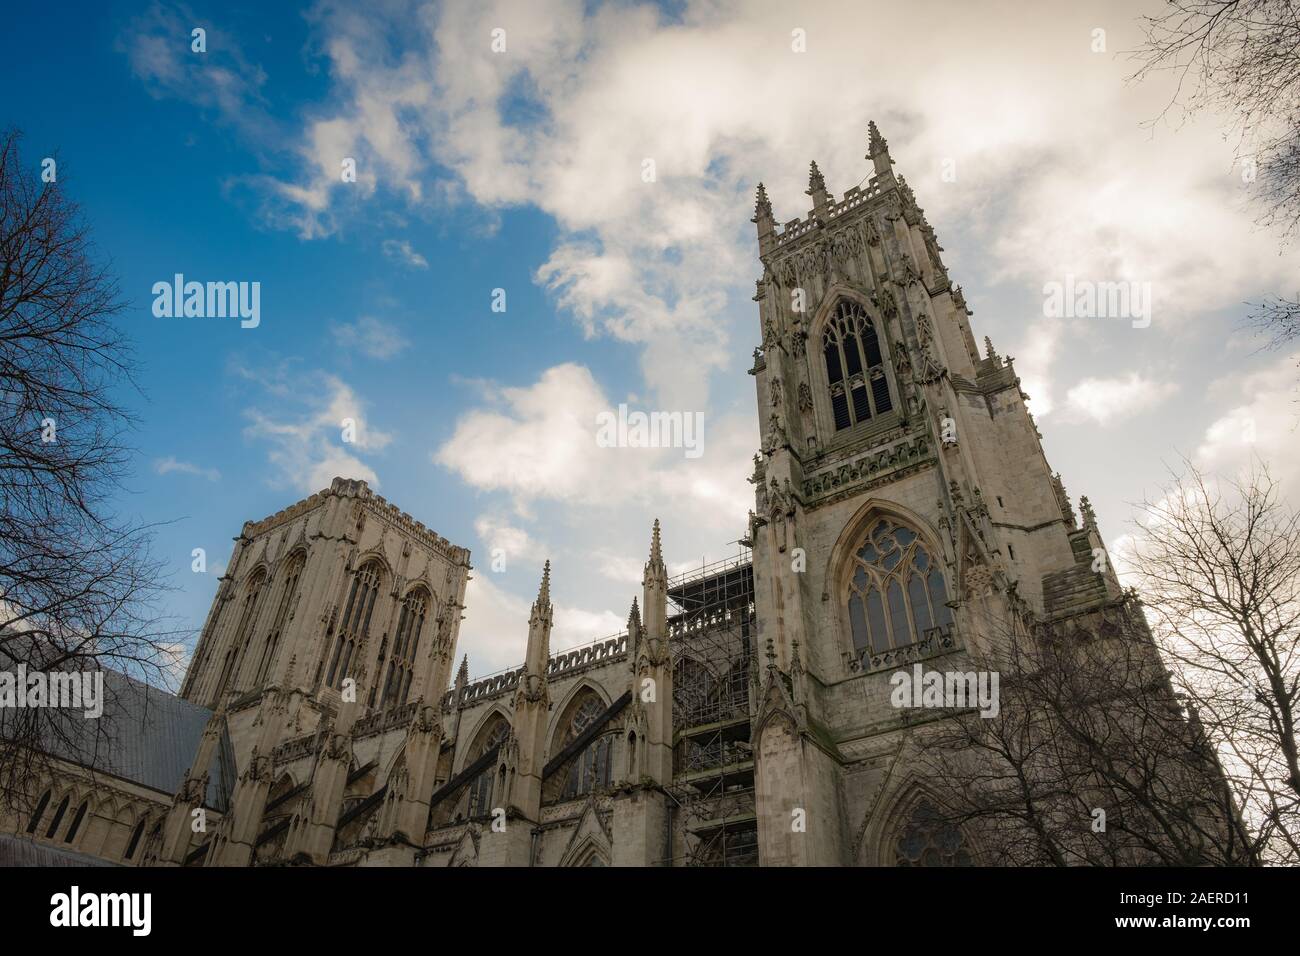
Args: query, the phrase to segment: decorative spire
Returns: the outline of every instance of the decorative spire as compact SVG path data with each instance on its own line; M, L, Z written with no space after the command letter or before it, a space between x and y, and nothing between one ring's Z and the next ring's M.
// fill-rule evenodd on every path
M810 163L809 187L805 194L815 197L817 192L826 192L826 186L824 178L815 161Z
M663 567L660 522L658 518L656 518L653 525L650 557L648 567Z
M644 570L642 599L640 607L643 637L653 646L667 648L667 611L668 577L662 554L660 522L656 519L653 527L650 554Z
M526 687L520 686L529 700L536 700L543 689L549 658L549 640L553 619L553 610L550 599L550 564L548 559L545 564L537 599L534 604L530 618L524 672L530 677Z
M550 564L549 559L545 562L543 576L540 585L537 599L534 605L535 608L545 608L550 606Z
M774 249L776 244L775 224L770 203L764 185L760 182L757 189L755 212L751 220L756 224L760 255L766 255Z
M757 188L755 214L750 222L760 223L764 220L772 220L772 209L764 184L760 182Z
M635 673L637 652L640 645L643 628L637 600L634 596L627 623L627 646L629 654L629 660Z
M456 681L456 686L459 688L467 684L469 680L468 657L467 652L463 657L457 672Z
M1083 521L1083 528L1091 530L1097 530L1096 516L1088 498L1082 495L1079 500L1079 506Z
M870 121L868 125L869 147L868 152L865 157L873 162L876 175L880 175L891 171L893 162L889 154L887 142L880 133L874 121Z
M992 345L990 337L986 336L984 338L984 342L986 350L986 358L993 361L996 364L999 357Z
M887 142L880 132L874 120L868 122L869 150L865 158L871 159L880 153L887 151L888 146Z

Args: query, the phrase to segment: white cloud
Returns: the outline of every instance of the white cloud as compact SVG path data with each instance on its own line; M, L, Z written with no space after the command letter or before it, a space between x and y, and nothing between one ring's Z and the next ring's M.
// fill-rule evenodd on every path
M1208 427L1193 457L1197 464L1222 476L1232 476L1246 468L1257 458L1268 464L1274 478L1286 481L1290 495L1294 495L1300 476L1300 374L1297 370L1297 355L1290 355L1261 370L1242 376L1237 382L1237 404L1231 407Z
M172 456L154 460L154 471L161 476L171 473L178 473L198 476L214 482L220 480L220 472L215 468L204 468L189 462L181 461Z
M766 179L780 220L806 213L806 163L816 157L836 194L864 178L865 121L879 119L897 162L941 233L960 223L967 257L977 257L985 281L1037 294L1044 282L1066 278L1151 283L1158 334L1183 337L1198 327L1189 319L1290 282L1297 256L1277 256L1275 236L1255 228L1222 119L1206 114L1176 128L1148 126L1167 103L1172 77L1127 83L1131 62L1091 51L1092 29L1104 21L1111 50L1132 49L1141 39L1135 14L1122 0L1072 10L960 7L938 1L885 10L844 1L807 4L798 19L809 40L806 54L790 51L790 12L777 3L688 2L671 18L651 5L588 5L575 0L473 3L360 12L324 3L309 16L334 86L310 115L298 145L300 174L246 181L262 194L263 215L308 237L331 234L340 211L356 213L380 185L415 206L470 199L493 215L503 207L532 203L560 225L556 243L535 276L590 334L610 335L640 348L643 376L659 405L705 406L710 379L736 354L727 310L748 309L743 292L756 271L753 230L744 220L756 180ZM1096 335L1086 324L1041 331L1041 316L1018 352L1037 415L1051 411L1051 364L1065 345ZM136 71L150 86L203 104L208 93L185 80L186 63L155 48L166 31L154 26L131 49ZM255 68L240 66L235 101L253 101L262 82ZM389 239L383 250L419 269L428 264L407 242ZM358 182L344 184L338 174L341 156L357 159ZM916 23L926 23L925 43L945 56L917 58ZM507 31L508 52L496 55L487 45L496 26ZM652 183L642 178L646 159L656 164ZM939 176L947 161L956 179Z
M336 376L321 371L297 375L281 369L264 372L235 365L234 374L259 385L275 400L273 412L254 404L244 410L251 423L243 431L247 438L268 443L268 460L274 469L271 484L290 487L306 495L329 486L334 477L361 479L378 488L379 477L372 467L360 459L361 454L383 451L393 437L372 425L363 403L350 386ZM345 423L350 423L356 440L344 442Z
M807 212L803 191L808 160L816 157L838 192L864 178L865 121L875 115L891 140L895 158L939 226L957 220L985 236L991 276L1033 289L1063 276L1152 282L1158 327L1175 328L1191 313L1225 306L1290 274L1295 258L1277 258L1274 237L1253 228L1216 118L1153 133L1143 125L1161 110L1169 91L1161 80L1127 84L1128 63L1089 50L1094 19L1107 21L1112 49L1131 47L1139 38L1131 9L1119 2L1084 11L959 8L937 3L890 11L849 3L816 3L799 9L809 52L790 52L790 14L781 4L689 3L671 20L649 5L589 7L574 0L522 3L499 1L402 12L409 28L394 33L382 19L325 6L316 18L338 88L304 135L312 178L283 188L302 190L305 212L323 214L339 195L337 155L351 149L388 186L416 202L452 191L430 187L442 168L454 171L469 198L489 208L529 203L554 216L562 231L537 277L591 334L604 333L641 347L645 381L660 396L702 404L710 374L724 367L732 346L719 316L755 270L752 232L737 211L749 207L754 181L765 177L780 219ZM918 69L915 46L893 39L914 34L918 18L927 24L927 42L947 51ZM508 54L492 54L487 45L493 27L507 30ZM956 164L955 183L937 176L947 158ZM1051 395L1039 388L1037 412L1046 413ZM642 178L647 158L656 164L653 183ZM1026 366L1040 380L1047 366Z
M1059 350L1064 329L1062 323L1039 323L1029 328L1023 347L1019 349L1016 358L1016 368L1021 378L1021 388L1030 398L1029 408L1036 417L1043 418L1054 410L1050 373L1050 368Z
M759 269L749 211L755 181L765 180L779 222L807 214L807 161L817 159L836 195L864 179L865 121L875 119L945 245L954 280L983 285L995 308L970 296L984 333L1003 321L1033 413L1111 425L1172 395L1171 382L1109 371L1061 393L1058 364L1086 352L1092 369L1133 367L1132 353L1201 335L1207 316L1265 292L1290 289L1298 256L1277 254L1276 237L1256 228L1220 119L1209 114L1176 128L1146 126L1164 107L1171 88L1162 80L1129 84L1130 61L1089 51L1093 27L1105 23L1112 52L1138 44L1136 12L1122 0L1080 8L922 2L891 8L847 2L800 5L797 25L808 31L808 53L791 53L788 4L708 0L676 6L671 16L650 5L488 1L358 11L324 3L310 16L334 87L308 116L290 177L252 179L268 219L310 238L329 234L381 189L417 207L468 200L492 218L509 206L532 205L556 221L556 240L533 276L588 335L609 337L639 349L643 381L619 383L659 408L705 411L707 455L693 464L674 454L595 447L593 414L618 404L581 365L558 365L529 385L505 382L498 397L464 413L433 458L477 490L506 497L521 516L550 501L569 526L661 512L685 553L738 536L753 495L744 481L758 436L752 405L725 415L710 405L710 377L731 373L759 335L749 294ZM1043 319L1038 307L1043 283L1066 279L1150 282L1155 297L1152 328ZM1278 379L1242 395L1206 434L1205 460L1236 460L1246 419L1284 456L1293 454L1277 406L1292 410ZM322 459L320 443L294 438L283 471ZM609 546L608 576L630 577L617 544ZM358 182L340 183L339 160L356 157ZM507 30L508 54L490 53L491 29ZM1128 360L1121 366L1098 354L1102 338ZM1158 357L1169 381L1181 371L1173 354ZM955 161L955 182L939 176L947 159ZM656 163L653 183L641 177L646 158Z
M427 269L428 263L424 256L416 252L408 240L402 240L389 239L382 242L382 250L384 255L412 268Z
M116 48L127 56L132 72L154 98L174 97L215 112L221 121L239 128L245 135L261 141L282 134L265 109L261 91L268 78L263 68L247 59L234 32L225 30L208 19L195 16L184 4L172 8L156 2L147 11L136 17L117 39ZM205 31L206 50L201 54L193 52L191 32L200 23Z
M458 643L458 652L469 654L471 677L477 677L522 664L527 647L528 623L533 598L520 598L506 591L481 572L474 575L467 586L465 619L462 623ZM550 644L554 652L620 633L626 627L626 618L609 611L593 611L554 602L554 620Z
M607 580L639 588L643 580L646 557L637 558L629 554L621 553L607 547L601 547L591 554L591 566Z
M187 670L191 661L192 649L183 644L174 642L166 642L158 645L158 661L161 671L160 676L165 686L173 693L178 693L183 681Z
M338 344L347 349L355 349L372 358L384 360L394 357L402 351L410 344L397 327L380 319L364 315L355 323L335 325L332 329L333 337Z
M1177 392L1180 386L1172 382L1155 380L1134 372L1123 378L1087 378L1072 387L1067 391L1065 421L1090 421L1097 424L1106 425L1135 415L1160 403Z
M518 527L500 515L494 514L479 515L475 522L475 530L491 557L491 561L495 561L495 552L499 549L505 559L507 568L516 561L529 560L541 561L546 559L545 549L529 535L525 529Z
M1133 532L1125 532L1112 539L1107 549L1112 566L1122 585L1128 587L1137 587L1141 581L1136 569L1135 536Z
M660 508L697 527L735 532L743 528L749 500L736 489L743 489L757 435L749 417L730 419L704 415L702 456L689 460L681 448L600 447L597 442L597 414L616 408L585 367L570 363L550 368L529 388L500 388L498 406L473 409L459 419L451 437L433 453L434 461L458 473L465 482L480 490L507 492L523 512L538 499L606 509L641 511Z

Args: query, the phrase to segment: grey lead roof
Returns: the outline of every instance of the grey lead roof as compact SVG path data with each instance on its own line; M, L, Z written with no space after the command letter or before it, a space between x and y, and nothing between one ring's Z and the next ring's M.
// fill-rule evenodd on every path
M47 738L46 752L99 772L110 774L169 795L176 794L195 755L211 711L110 669L104 669L104 713L97 719L72 719L64 722L69 741ZM236 774L232 747L225 725L209 770L209 781L205 802L208 807L223 812L227 809Z

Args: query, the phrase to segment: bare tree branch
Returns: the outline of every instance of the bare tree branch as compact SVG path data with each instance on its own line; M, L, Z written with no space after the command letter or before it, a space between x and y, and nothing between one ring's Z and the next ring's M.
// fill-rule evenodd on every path
M173 661L175 634L167 632L153 609L164 581L159 564L148 556L152 530L114 514L110 504L126 475L131 453L124 439L134 422L116 395L134 385L132 352L114 320L123 308L115 281L97 261L79 210L58 184L41 182L39 168L22 162L17 131L0 133L0 671L94 671L107 666L153 682L162 679ZM73 755L102 741L70 723L86 719L81 712L51 708L0 708L0 799L22 806L34 797L29 791L51 750Z

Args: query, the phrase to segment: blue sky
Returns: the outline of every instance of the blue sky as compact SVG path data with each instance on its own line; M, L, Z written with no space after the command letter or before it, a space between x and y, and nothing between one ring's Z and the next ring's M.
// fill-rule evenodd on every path
M1169 89L1126 82L1136 13L1130 4L1076 5L1032 13L995 5L954 15L938 5L810 4L597 4L551 3L373 4L363 17L340 5L206 3L23 5L9 12L0 52L11 90L3 122L22 129L28 163L57 155L60 184L79 200L131 306L123 316L143 366L137 465L121 507L162 526L157 550L175 569L172 613L197 629L241 524L288 506L340 473L371 479L383 495L476 556L462 642L479 674L517 661L542 559L553 558L559 646L616 632L635 592L653 518L662 518L669 561L678 568L733 552L753 498L745 479L758 437L748 365L758 334L751 289L759 272L750 219L754 183L765 180L780 222L805 214L807 161L817 159L836 195L865 177L865 123L874 117L939 235L949 270L974 310L974 331L1015 357L1052 462L1073 495L1089 494L1110 539L1125 533L1130 503L1153 491L1180 452L1225 473L1257 453L1297 478L1295 365L1238 330L1245 301L1296 290L1296 256L1254 226L1248 186L1222 117L1155 123ZM705 413L705 455L595 449L593 411L619 404ZM1051 320L1042 315L1042 284L1068 275L1152 282L1157 305L1151 329L1111 320ZM249 330L230 319L155 318L150 287L180 272L190 279L261 282L261 325ZM337 418L358 419L359 442L341 443ZM358 182L344 184L337 172L342 156L357 159ZM194 547L208 550L209 574L189 572ZM206 29L207 52L191 51L191 28ZM507 571L492 573L487 555L505 548ZM642 181L643 158L656 159L657 181ZM506 312L491 311L493 289L506 290ZM1107 30L1107 50L1090 49L1096 28ZM506 50L492 50L493 29L505 30ZM794 30L805 31L806 51L790 48Z

